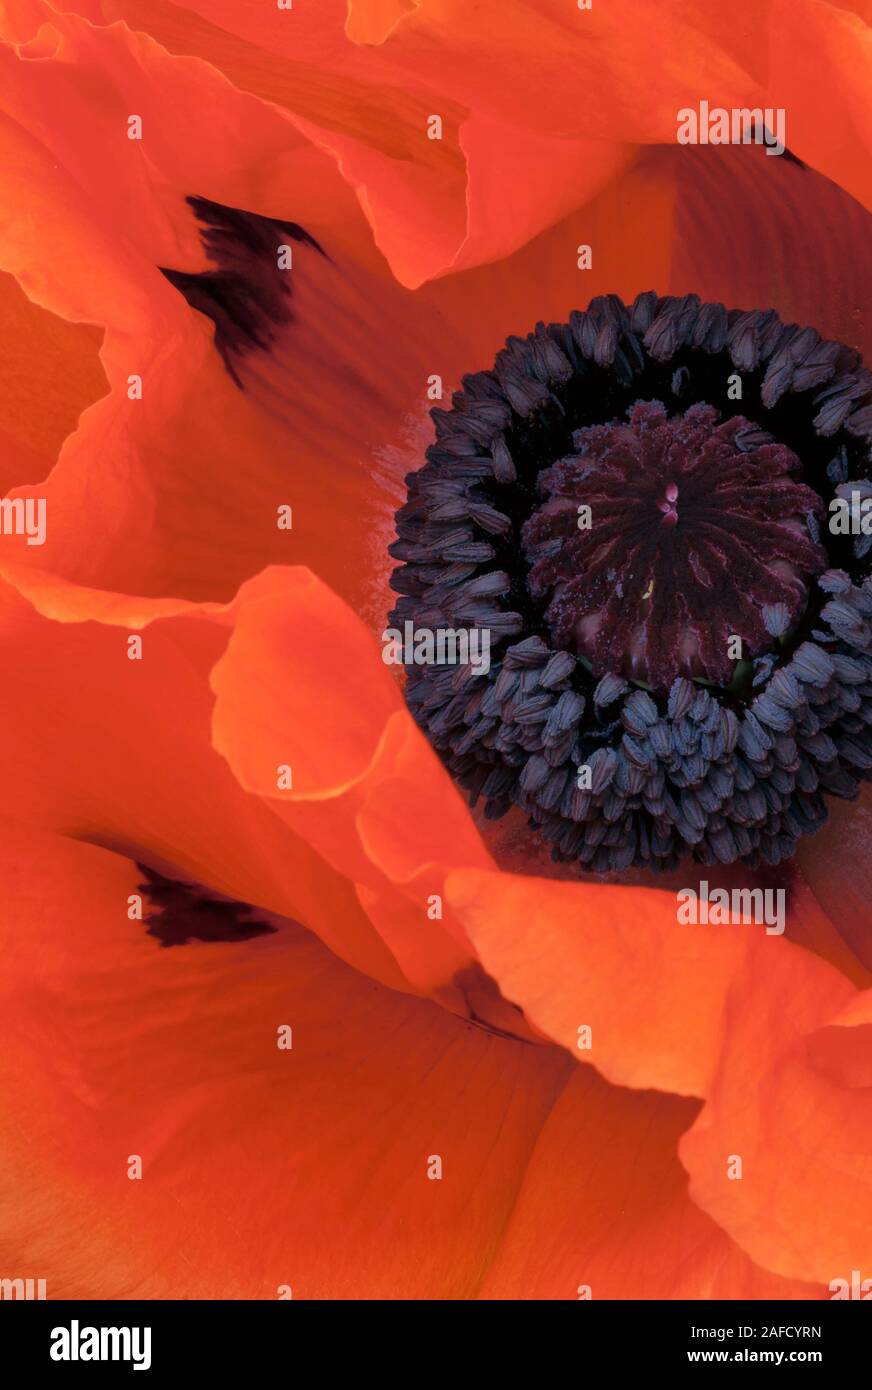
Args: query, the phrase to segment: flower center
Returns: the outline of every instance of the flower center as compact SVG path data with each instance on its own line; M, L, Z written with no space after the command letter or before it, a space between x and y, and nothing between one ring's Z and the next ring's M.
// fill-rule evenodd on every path
M392 629L422 629L431 649L461 652L449 663L405 658L408 708L453 775L492 819L516 806L552 845L552 854L598 871L672 867L688 852L700 863L776 864L827 820L827 796L851 798L872 774L872 536L832 524L851 498L872 496L872 379L855 350L765 311L746 311L648 292L626 306L615 294L598 298L563 324L538 324L526 339L510 338L489 370L466 376L449 409L432 411L436 435L397 515Z
M614 671L664 692L679 674L728 684L737 657L754 658L773 642L771 610L782 604L791 627L806 603L809 580L827 567L826 551L809 536L808 517L823 515L821 498L799 480L803 466L794 452L739 415L721 423L713 407L701 403L670 419L660 401L632 405L627 420L580 428L573 436L575 451L539 474L537 490L543 501L523 527L522 542L528 564L527 588L534 601L548 601L545 616L553 640L587 658L596 677Z

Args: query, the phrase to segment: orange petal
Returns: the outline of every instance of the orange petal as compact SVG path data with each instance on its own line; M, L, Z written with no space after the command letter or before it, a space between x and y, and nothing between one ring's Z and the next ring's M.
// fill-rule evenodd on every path
M347 35L352 42L369 45L382 43L403 16L419 4L421 0L348 0L348 14L345 29Z
M222 70L237 86L282 106L296 125L339 161L373 227L375 237L401 283L414 287L454 266L483 264L548 227L560 208L581 204L622 167L628 142L675 141L676 111L698 92L737 106L754 105L761 91L756 68L765 49L765 15L757 0L746 0L728 24L704 10L674 17L668 25L641 0L580 13L559 0L511 9L494 29L490 16L446 0L411 5L407 0L320 4L317 14L194 2L178 8L156 0L107 0L97 11L151 34L173 53L199 55ZM502 193L500 218L480 212L498 175ZM442 119L440 138L427 138L432 116Z
M748 967L738 979L720 1066L706 1107L680 1146L680 1157L691 1175L690 1194L753 1259L785 1277L809 1279L829 1288L832 1281L872 1268L872 1189L868 1158L872 1132L872 1097L868 1084L869 996L846 992L842 977L808 972L798 953L793 958L793 978L774 990L768 973ZM736 1178L735 1158L741 1159L741 1176Z
M381 65L374 69L360 62L361 50L345 37L346 0L338 0L290 13L277 8L242 11L237 7L204 7L202 14L159 0L116 0L96 9L154 37L170 54L200 58L226 75L236 88L266 102L329 156L349 181L375 233L377 245L400 258L392 268L404 284L417 283L418 267L433 274L451 259L465 234L466 170L457 135L468 112L455 102L444 100L437 108L444 125L441 139L428 139L428 119L434 112L432 92L420 83L399 80Z
M444 876L449 865L487 866L491 863L459 793L404 707L399 687L389 675L376 644L352 611L313 576L291 571L277 587L273 596L241 607L233 636L210 678L216 701L212 739L244 789L267 800L277 815L338 871L354 882L369 915L410 981L421 990L438 991L475 960L463 931L447 911L443 922ZM293 766L293 787L277 790L276 768L284 763Z
M788 159L768 156L761 147L678 148L648 152L642 161L651 176L672 182L676 210L671 272L666 289L671 293L698 292L703 299L723 301L728 307L776 309L784 320L814 326L825 336L837 338L872 356L872 342L862 308L872 298L872 272L863 251L872 229L869 213L829 179Z
M819 834L801 841L797 850L797 863L823 909L831 917L834 929L863 971L857 983L872 984L872 809L872 792L865 787L855 802L831 801L828 823Z
M0 625L10 668L0 696L3 720L17 735L0 745L0 784L18 817L106 845L237 899L301 920L324 937L338 953L393 986L408 987L400 969L360 907L351 884L276 818L265 804L244 792L212 745L209 674L225 647L229 625L240 620L239 611L89 593L46 580L38 584L29 570L17 580L39 611L23 600L7 581L0 588ZM142 659L128 660L129 636L140 632ZM274 582L267 579L259 592L244 597L253 605Z
M808 1038L807 1053L809 1063L823 1072L843 1087L866 1088L872 1086L872 989L851 999L845 1007Z
M0 784L5 782L21 817L115 848L240 900L295 918L320 935L342 958L395 987L432 993L460 1014L486 1017L504 1030L529 1035L517 1009L485 1010L475 952L443 899L447 867L491 865L460 794L408 714L375 642L352 611L308 571L273 569L246 585L229 606L141 599L78 589L29 570L7 571L7 585L0 592L0 619L12 672L0 695L0 710L19 735L0 750ZM142 659L128 660L130 628L141 631ZM71 666L81 673L72 692L66 690ZM78 757L66 755L72 739Z
M46 545L37 554L19 537L2 537L2 550L83 583L124 592L225 599L267 563L308 560L362 597L370 586L370 552L385 550L399 493L385 457L405 443L425 409L429 373L456 374L457 354L433 311L418 310L387 273L352 196L330 159L303 140L274 108L236 91L214 70L194 60L171 59L151 42L120 27L93 29L72 15L56 15L57 51L37 63L0 48L0 67L14 120L0 123L9 214L0 233L0 259L16 273L30 298L67 317L106 324L102 358L112 393L86 414L43 490L49 516ZM199 242L204 228L184 199L189 194L301 223L326 254L299 243L291 269L274 271L272 293L288 314L273 355L249 352L234 381L214 346L214 326L160 272L159 266L192 277L214 268ZM128 111L142 116L143 141L126 139ZM101 469L98 510L94 495L94 458L112 462ZM280 507L292 508L293 532L278 527ZM377 604L386 607L386 573ZM243 270L259 270L252 255Z
M755 965L787 1014L795 975L824 981L822 986L845 998L852 992L848 981L812 954L796 949L758 925L686 925L678 921L676 889L564 882L469 870L450 873L446 893L486 970L496 979L505 998L520 1006L531 1023L582 1061L590 1061L608 1080L624 1086L661 1089L684 1095L707 1096L717 1074L729 1029L735 982ZM795 919L820 913L807 888L797 879L788 898L788 934ZM714 887L732 882L731 872L693 866L677 873L696 892L703 877Z
M663 13L642 0L618 0L583 11L560 0L537 0L505 8L497 25L487 7L470 7L461 0L423 0L393 25L376 57L411 80L427 80L432 87L475 109L529 124L530 128L568 138L587 135L599 139L641 142L675 140L677 110L701 94L725 105L746 105L760 90L768 5L755 0L737 0L728 19L712 7L690 3ZM355 0L355 6L365 12L366 0Z
M203 942L164 948L127 909L143 878L130 862L102 850L8 824L4 829L2 859L3 1045L0 1258L5 1269L38 1268L52 1298L280 1298L451 1298L474 1295L509 1216L532 1146L566 1074L559 1054L488 1036L423 1001L402 996L354 973L298 926L273 918L274 932L248 941ZM189 905L177 889L175 912L183 924ZM129 1179L134 1156L141 1158L141 1180ZM436 1157L442 1161L442 1180L430 1179Z
M106 380L97 358L102 335L95 327L69 324L31 303L11 275L0 273L0 312L3 316L4 333L0 343L0 373L9 388L0 406L0 494L5 494L16 485L39 483L48 473L66 436L75 428L80 414L106 391Z
M793 152L840 185L872 212L872 177L869 172L872 152L872 123L867 96L872 70L872 10L867 3L839 5L812 0L773 0L769 11L770 65L767 102L785 109L788 143Z
M662 1095L633 1093L607 1084L589 1067L581 1067L563 1091L544 1125L498 1252L479 1296L500 1299L807 1299L826 1296L810 1283L784 1280L755 1265L687 1196L687 1179L677 1159L676 1144L696 1109L692 1102Z

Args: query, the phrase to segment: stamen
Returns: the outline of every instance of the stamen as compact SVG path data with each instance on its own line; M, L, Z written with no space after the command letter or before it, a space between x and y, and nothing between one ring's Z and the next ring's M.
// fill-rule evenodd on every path
M409 707L450 770L490 818L519 806L560 858L597 870L673 866L687 852L700 862L777 863L826 820L825 796L853 797L872 769L872 538L836 536L827 523L831 501L851 491L872 496L872 379L853 349L781 320L773 310L745 311L647 292L626 307L616 295L600 297L560 326L539 324L526 340L511 338L490 371L466 377L449 410L432 411L437 435L397 517L394 625L488 630L490 666L409 666L405 691ZM726 400L726 382L741 373L743 403Z

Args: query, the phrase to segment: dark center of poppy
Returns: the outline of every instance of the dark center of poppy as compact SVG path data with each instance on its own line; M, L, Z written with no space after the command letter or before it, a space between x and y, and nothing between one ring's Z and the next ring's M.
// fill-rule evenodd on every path
M777 863L826 821L828 796L851 798L872 774L872 535L838 521L850 503L872 495L872 377L853 348L781 319L774 310L743 310L647 292L627 306L615 295L599 297L563 324L538 324L526 339L510 338L489 370L465 376L448 409L432 410L436 436L421 467L407 476L408 497L397 515L394 627L450 639L459 656L446 663L405 656L407 706L451 772L490 818L519 807L555 854L597 871L673 867L688 852L701 863Z
M798 480L803 468L796 454L738 415L720 424L717 410L700 403L671 418L659 400L632 405L627 419L581 428L572 435L575 452L540 473L537 490L543 500L522 529L522 545L530 567L526 584L534 601L548 601L545 616L553 641L587 658L596 677L612 671L664 691L679 674L727 684L738 657L754 658L773 642L772 624L785 618L791 627L806 603L809 579L826 568L826 552L808 536L808 515L823 513L820 497Z

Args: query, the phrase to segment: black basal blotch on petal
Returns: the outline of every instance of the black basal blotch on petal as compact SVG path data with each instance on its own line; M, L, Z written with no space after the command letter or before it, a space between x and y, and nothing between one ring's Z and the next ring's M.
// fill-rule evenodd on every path
M200 241L216 269L198 272L184 272L161 267L161 273L186 299L191 306L211 319L215 326L215 345L236 385L243 388L234 363L254 349L268 349L279 331L293 321L292 292L288 272L278 267L278 247L291 242L308 246L322 256L326 254L316 240L297 223L274 219L223 205L201 197L190 196L186 200L203 226Z
M256 920L252 915L255 910L246 904L232 900L207 897L201 889L165 877L154 869L138 864L145 881L137 886L148 904L144 917L147 934L157 939L162 947L184 945L193 940L212 943L228 943L244 941L275 932L276 928L268 923Z

